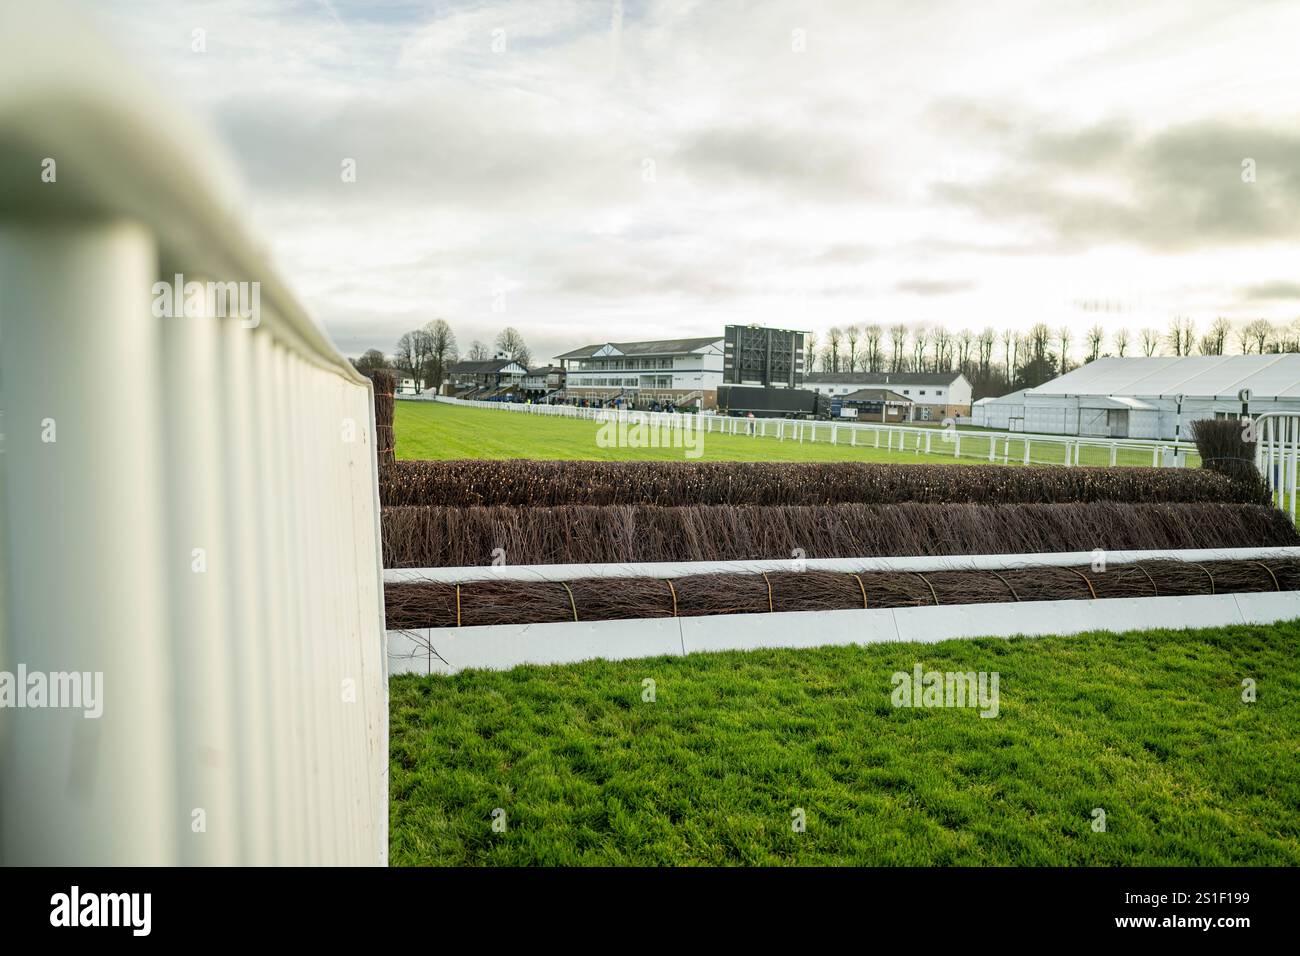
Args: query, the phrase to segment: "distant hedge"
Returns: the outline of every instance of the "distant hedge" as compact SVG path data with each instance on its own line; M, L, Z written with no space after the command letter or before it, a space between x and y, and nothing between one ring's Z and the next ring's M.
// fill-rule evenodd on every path
M1208 548L1300 545L1300 536L1286 515L1271 507L1249 504L1125 504L1112 501L1063 504L855 504L755 507L726 505L670 507L617 505L565 505L550 507L495 507L389 506L382 509L384 564L389 567L445 567L490 565L496 552L509 564L602 563L790 558L797 548L806 558L1019 553L1106 550Z
M1257 483L1239 482L1208 469L1105 468L1087 467L845 463L650 462L487 460L421 461L402 460L382 469L380 498L385 505L488 506L629 505L811 505L919 503L1059 503L1112 502L1165 504L1204 502L1266 504L1268 495Z

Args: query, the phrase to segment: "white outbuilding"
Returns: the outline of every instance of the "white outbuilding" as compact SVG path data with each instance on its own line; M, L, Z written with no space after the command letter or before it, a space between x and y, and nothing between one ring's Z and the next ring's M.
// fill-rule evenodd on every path
M1300 412L1300 353L1268 355L1100 358L1035 388L974 402L972 424L1000 430L1117 438L1188 439L1190 423L1198 419L1240 417L1245 401L1252 416L1269 411Z

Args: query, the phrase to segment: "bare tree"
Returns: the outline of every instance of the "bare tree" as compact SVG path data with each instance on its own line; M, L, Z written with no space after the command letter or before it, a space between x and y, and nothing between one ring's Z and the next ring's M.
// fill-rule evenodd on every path
M890 371L896 373L902 371L905 360L905 348L908 334L908 330L905 324L900 323L890 327L889 331L891 352Z
M1273 325L1265 319L1258 319L1249 323L1247 330L1257 353L1264 354L1270 340L1274 335Z
M1143 352L1146 357L1151 357L1157 354L1160 348L1161 334L1157 329L1146 328L1141 331L1141 343Z
M416 332L409 332L402 335L398 341L393 356L393 363L394 367L408 374L414 379L418 379L420 375L420 359L422 347L420 343L420 334Z
M360 358L353 361L354 366L363 374L369 375L374 372L388 367L388 361L380 350L372 348L366 351Z
M857 345L860 335L860 328L855 324L849 324L845 329L845 339L847 346L847 369L850 373L856 370L857 360Z
M1068 326L1061 326L1057 332L1057 339L1060 350L1060 369L1061 375L1068 371L1068 358L1069 350L1072 339L1072 332Z
M830 366L829 371L833 373L839 373L839 359L843 338L842 330L837 326L832 326L827 332L827 354Z
M1098 324L1094 324L1087 332L1085 338L1088 350L1086 362L1091 362L1095 361L1099 358L1104 343L1105 335L1104 328Z
M1203 355L1224 355L1228 337L1231 332L1231 324L1225 317L1219 317L1214 320L1205 336L1201 340L1200 349Z
M1294 320L1286 326L1281 336L1281 349L1283 352L1292 353L1300 352L1300 318Z
M924 325L917 325L912 331L912 349L913 353L912 364L912 372L925 372L925 362L924 357L928 342L928 331Z
M426 373L431 361L432 351L432 337L425 327L412 333L415 344L415 358L417 373L415 377L417 381L417 388L422 388L427 380Z
M426 388L431 388L438 392L445 378L447 366L457 359L457 346L454 334L449 324L441 317L427 323L423 330L427 337L428 357L424 379Z
M975 342L975 335L969 328L964 328L957 335L957 366L960 371L967 371L971 362L971 355Z
M978 340L978 371L981 378L988 377L992 367L992 357L997 341L997 334L995 329L987 326L980 334Z
M882 343L883 337L883 329L878 323L872 323L865 326L865 371L875 373L880 371L883 363Z
M805 336L804 341L805 373L814 373L817 360L817 352L819 341L818 334L814 331L810 331Z
M1129 332L1126 327L1122 327L1113 334L1113 342L1116 350L1116 354L1120 357L1124 357L1129 345Z
M1234 332L1239 350L1243 354L1250 354L1251 339L1250 324L1243 322L1235 327Z
M1031 360L1037 362L1043 361L1048 356L1052 334L1046 323L1037 323L1030 328L1027 335Z
M498 335L495 341L496 348L501 352L506 354L511 360L527 368L531 362L531 353L518 330L513 327L506 327Z
M1188 316L1175 316L1171 321L1168 336L1169 342L1175 356L1190 356L1195 338L1195 322Z
M1001 338L1003 347L1007 390L1010 390L1014 381L1017 367L1017 355L1019 344L1019 336L1014 330L1009 328L1002 331Z
M936 372L947 371L951 369L951 357L952 335L943 325L936 325L931 332L931 339L933 346L933 361L932 370Z
M478 340L474 340L466 356L467 360L472 361L485 361L491 358L491 354L486 344Z

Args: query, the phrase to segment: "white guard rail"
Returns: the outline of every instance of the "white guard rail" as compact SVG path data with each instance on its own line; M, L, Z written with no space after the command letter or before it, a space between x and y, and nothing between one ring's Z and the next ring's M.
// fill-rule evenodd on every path
M771 418L748 419L705 414L673 413L557 405L465 400L435 395L434 401L467 407L565 417L600 422L639 424L668 429L695 428L705 435L714 434L837 445L995 463L1158 467L1199 464L1194 444L1185 442L1108 439L1012 432L965 431L953 428L903 426L852 421L813 421Z
M1253 418L1256 446L1256 465L1272 492L1275 505L1281 510L1288 511L1294 522L1297 510L1298 460L1300 456L1300 415L1288 413L1266 413Z
M126 62L103 49L85 25L38 3L0 5L0 406L3 410L0 515L0 859L6 864L378 864L387 854L387 691L372 398L369 385L332 346L251 240L211 138L129 76ZM201 295L191 316L159 317L156 282L258 282L259 316L219 317ZM54 675L43 698L32 688Z
M656 562L613 564L504 565L436 568L390 568L383 571L385 583L429 582L444 583L466 583L495 580L526 581L569 581L587 578L610 578L643 577L666 579L705 574L753 574L801 571L823 571L848 573L1007 570L1040 567L1078 567L1100 562L1107 568L1143 561L1176 561L1194 563L1217 561L1252 561L1300 558L1300 547L1162 550L1128 550L1013 554L909 556L902 557L741 560L706 562Z

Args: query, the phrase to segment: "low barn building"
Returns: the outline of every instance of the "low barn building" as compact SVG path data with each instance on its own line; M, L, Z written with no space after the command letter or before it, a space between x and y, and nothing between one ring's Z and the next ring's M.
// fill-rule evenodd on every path
M1000 430L1096 437L1152 439L1189 439L1190 422L1207 418L1236 418L1241 415L1244 395L1248 395L1248 410L1253 416L1270 411L1300 412L1300 354L1268 355L1101 358L1037 387L975 402L972 417L974 424Z
M887 389L860 389L842 396L835 396L832 400L832 416L875 422L904 422L912 420L914 402L905 396Z
M926 373L864 372L823 372L805 374L803 387L826 395L834 401L862 389L882 389L897 393L912 403L908 421L940 421L971 415L972 389L970 382L959 372Z

